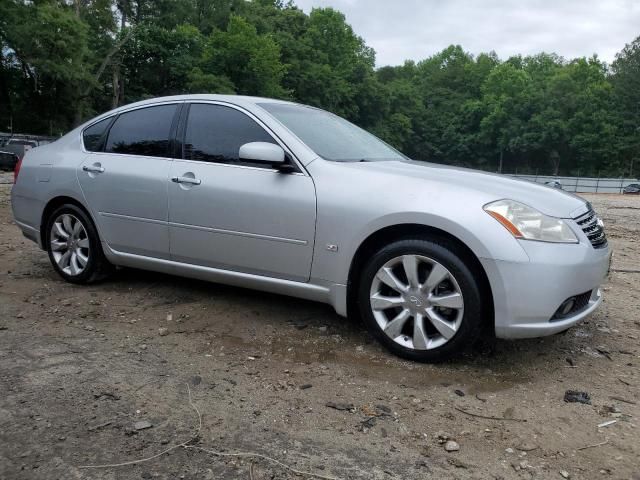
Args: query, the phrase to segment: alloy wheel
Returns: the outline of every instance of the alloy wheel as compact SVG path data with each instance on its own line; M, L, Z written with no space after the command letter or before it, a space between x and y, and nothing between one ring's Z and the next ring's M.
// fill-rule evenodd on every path
M370 305L374 317L381 330L391 339L404 347L416 350L431 350L442 346L454 337L461 325L464 312L464 301L462 292L458 283L450 271L440 263L429 257L417 255L403 255L387 261L378 271L373 279L370 290Z
M90 255L90 242L85 227L77 217L68 213L63 213L55 219L52 225L50 236L50 245L53 258L59 268L67 275L76 276L82 273L87 266Z

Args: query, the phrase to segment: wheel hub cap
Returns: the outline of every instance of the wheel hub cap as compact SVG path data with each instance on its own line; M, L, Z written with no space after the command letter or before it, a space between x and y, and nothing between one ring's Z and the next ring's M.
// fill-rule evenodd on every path
M370 292L370 305L376 321L385 334L398 343L408 348L419 350L427 350L437 348L448 342L457 333L462 321L464 310L464 304L461 290L458 283L449 270L433 259L417 255L405 255L391 260L380 268L373 280Z
M89 260L90 252L90 244L86 230L81 221L75 216L71 214L63 214L56 218L52 225L50 237L50 242L53 259L61 270L68 275L75 276L81 274L85 269Z

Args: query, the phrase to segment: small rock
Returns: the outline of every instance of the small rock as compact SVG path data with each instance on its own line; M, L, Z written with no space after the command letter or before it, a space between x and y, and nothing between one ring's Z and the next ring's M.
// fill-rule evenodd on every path
M516 449L522 451L527 452L532 451L537 449L538 447L537 445L529 442L523 441L525 442L519 443L521 444L516 445Z
M321 326L320 328L319 326L319 331L322 332L327 332L328 328L327 326Z
M135 422L134 427L134 429L138 431L141 430L152 428L153 426L150 422L145 420L146 421L141 421Z
M385 405L380 404L376 404L378 405L375 405L376 409L377 409L383 413L381 414L385 414L390 415L392 412L391 408Z
M454 393L459 396L462 397L466 396L465 395L465 393L461 390L457 389L453 391L455 392Z
M462 469L467 469L470 467L467 464L454 457L450 457L448 458L447 459L447 463L457 468Z
M453 452L461 450L460 449L460 447L458 443L454 441L450 440L448 441L447 441L444 447L445 451L449 452Z
M344 403L328 402L325 405L330 408L332 408L341 411L350 411L354 409L355 408L353 404Z
M168 335L169 331L168 328L164 327L160 327L158 330L158 332L160 336L164 336Z
M301 389L299 390L304 390L312 388L312 384L304 384L299 387Z
M506 450L504 451L509 454L513 454L514 453L514 449L509 447L509 448L504 449Z
M377 422L376 417L371 417L367 419L363 421L362 421L358 427L359 431L366 433L367 431L375 426Z
M566 390L564 397L564 401L570 403L574 403L591 404L590 395L586 392L577 391L573 390Z
M191 377L190 382L193 387L194 385L194 387L198 385L202 382L202 378L200 376L196 375L196 376Z
M570 478L570 476L569 472L565 470L561 470L559 473L563 478L568 479Z

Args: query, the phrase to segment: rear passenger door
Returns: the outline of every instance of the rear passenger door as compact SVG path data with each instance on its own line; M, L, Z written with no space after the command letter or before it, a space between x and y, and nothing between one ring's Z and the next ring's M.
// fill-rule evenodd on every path
M169 193L170 214L169 218L171 258L176 261L300 281L309 280L315 232L316 206L315 188L311 178L296 165L291 154L288 161L298 168L293 173L280 173L269 165L241 161L238 157L240 146L250 142L278 142L256 119L240 109L231 106L207 103L195 103L185 107L178 138L183 139L183 159L175 159L171 167L171 183Z
M114 119L109 119L89 127L83 133L84 146L88 152L78 171L78 176L82 190L103 237L112 249L120 252L167 259L169 254L168 217L168 182L171 157L172 138L181 104L164 104L140 108L122 113Z

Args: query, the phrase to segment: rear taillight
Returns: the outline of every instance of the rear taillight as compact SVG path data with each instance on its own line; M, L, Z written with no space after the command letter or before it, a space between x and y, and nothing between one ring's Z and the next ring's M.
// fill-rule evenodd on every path
M19 157L19 159L15 167L14 172L14 184L18 182L17 181L19 173L23 159L23 157Z

